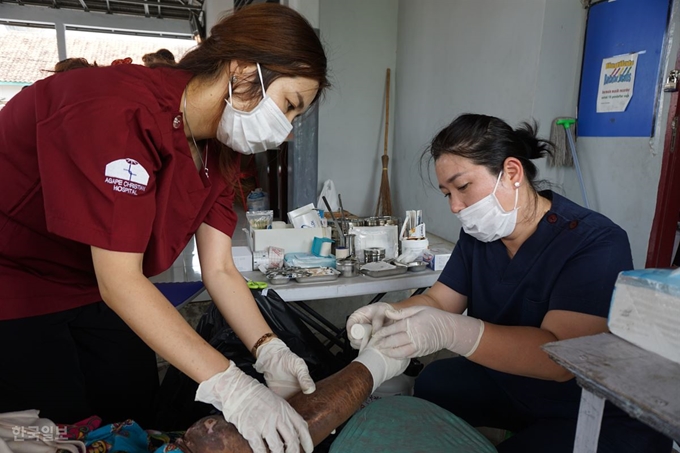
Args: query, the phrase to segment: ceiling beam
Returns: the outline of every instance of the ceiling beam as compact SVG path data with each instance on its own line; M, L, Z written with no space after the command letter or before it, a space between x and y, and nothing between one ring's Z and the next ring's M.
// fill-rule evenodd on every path
M162 8L176 9L194 11L200 12L203 8L201 6L181 5L170 3L165 2L161 2L157 5L154 3L148 2L144 0L107 0L112 3L131 4L135 5L148 6L158 6Z
M89 9L84 0L79 0L79 1L85 12L89 12Z

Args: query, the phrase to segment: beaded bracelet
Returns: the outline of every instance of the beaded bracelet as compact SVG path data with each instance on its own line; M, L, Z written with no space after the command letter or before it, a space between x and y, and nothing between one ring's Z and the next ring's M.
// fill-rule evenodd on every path
M275 337L277 336L274 333L270 332L263 334L257 341L251 350L253 356L257 357L256 353L258 348L270 338Z

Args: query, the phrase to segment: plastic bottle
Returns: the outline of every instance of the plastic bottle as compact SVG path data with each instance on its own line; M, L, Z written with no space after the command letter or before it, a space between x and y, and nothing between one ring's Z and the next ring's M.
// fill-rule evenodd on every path
M246 200L247 206L248 211L264 211L269 210L269 198L268 193L264 192L262 188L257 188L248 195Z

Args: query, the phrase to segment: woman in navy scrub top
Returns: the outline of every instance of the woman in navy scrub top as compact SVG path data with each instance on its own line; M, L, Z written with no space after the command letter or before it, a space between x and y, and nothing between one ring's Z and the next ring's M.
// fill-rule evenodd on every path
M348 319L348 332L354 323L372 323L377 348L389 356L403 358L424 356L446 348L460 356L436 361L427 366L416 381L415 395L440 405L474 425L511 430L515 434L497 446L499 452L572 452L581 391L571 374L551 360L539 347L548 342L606 332L610 300L618 273L633 267L627 234L603 215L590 211L553 192L536 190L537 169L531 160L545 156L549 143L536 138L534 128L526 124L515 130L498 118L466 113L439 132L424 155L434 161L439 188L463 226L460 237L440 279L427 292L395 304L375 304L360 308ZM599 452L670 452L671 441L607 403L599 441Z
M246 7L218 23L207 38L176 65L91 67L55 74L21 91L0 112L0 343L4 345L0 378L0 412L39 409L42 416L59 423L73 423L95 414L108 423L132 418L150 429L153 400L158 386L155 352L199 383L196 399L213 405L242 432L255 452L311 451L313 447L306 423L283 399L296 391L313 392L315 388L305 363L272 334L231 256L231 239L236 223L229 158L235 151L248 154L280 146L292 129L291 120L305 112L328 85L326 55L314 30L301 15L282 5L268 3ZM264 374L267 387L246 375L200 337L147 278L168 269L195 233L203 280L215 304L245 344L257 356L256 369Z

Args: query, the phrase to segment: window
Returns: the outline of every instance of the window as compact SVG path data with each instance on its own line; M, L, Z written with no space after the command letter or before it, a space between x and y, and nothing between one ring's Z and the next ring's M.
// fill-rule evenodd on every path
M53 24L22 24L0 23L0 85L0 108L22 88L50 75L50 71L58 60L57 39L55 28Z
M0 99L0 108L24 87L51 75L55 65L59 60L56 29L54 24L34 23L16 23L2 20L0 24ZM176 62L190 49L197 45L190 35L172 34L162 35L158 33L123 30L99 29L70 26L66 25L65 30L65 45L68 58L85 58L91 63L95 62L101 66L108 66L115 60L130 57L134 64L143 64L142 58L145 54L155 52L160 49L167 49L175 56Z
M113 60L131 58L133 64L143 64L142 59L143 54L151 53L163 48L172 52L177 62L190 48L195 46L196 42L190 36L162 37L156 35L120 31L87 29L83 28L76 28L66 26L66 41L67 57L72 58L85 58L91 63L95 62L101 66L109 66Z

